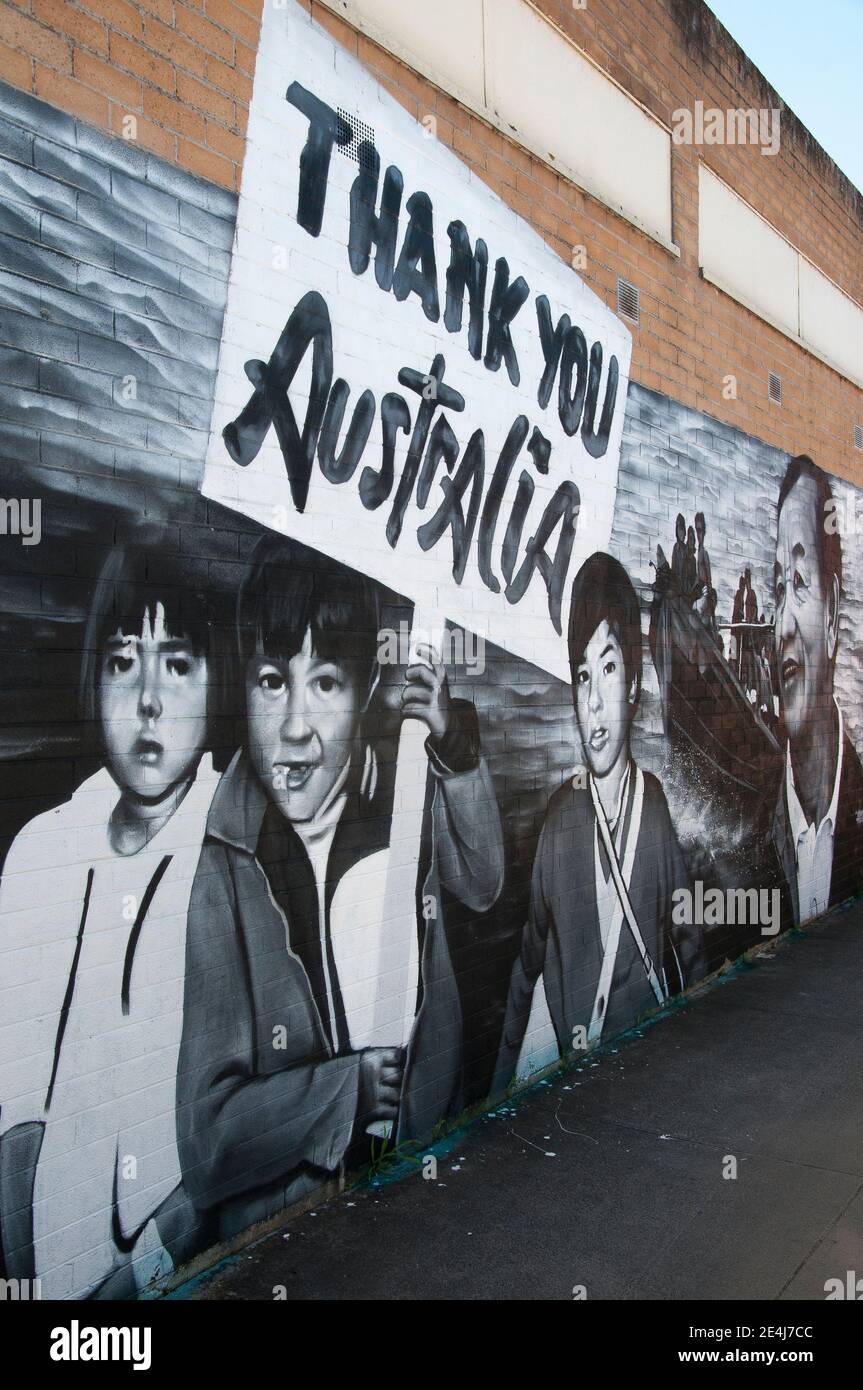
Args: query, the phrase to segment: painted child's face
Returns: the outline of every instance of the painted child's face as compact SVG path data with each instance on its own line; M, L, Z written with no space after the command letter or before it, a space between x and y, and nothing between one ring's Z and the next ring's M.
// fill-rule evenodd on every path
M248 748L253 766L267 793L289 822L310 821L320 809L347 764L358 729L364 694L350 663L322 659L313 654L311 633L307 630L301 650L288 661L257 654L248 661L246 679Z
M575 697L577 722L589 767L594 777L601 778L609 774L616 765L629 740L630 705L623 656L618 640L604 619L587 644L577 669Z
M102 731L110 771L121 788L146 801L158 801L192 775L205 745L207 725L207 659L194 653L187 639L173 637L166 629L164 607L157 603L154 614L146 609L139 634L117 632L104 646L99 674L99 691Z

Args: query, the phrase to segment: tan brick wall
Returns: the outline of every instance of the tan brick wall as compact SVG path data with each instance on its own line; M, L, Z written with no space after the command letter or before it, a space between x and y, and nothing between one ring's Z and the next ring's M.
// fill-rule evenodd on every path
M147 149L223 186L238 189L263 0L94 0L2 0L0 7L0 77L104 129L123 134L125 117L135 117L135 138Z
M634 331L633 378L789 451L807 450L828 470L863 484L863 457L852 445L853 423L863 423L863 392L702 279L698 273L697 182L701 158L853 297L863 304L863 200L788 110L783 108L781 153L769 159L752 146L672 147L673 224L679 260L313 1L301 0L321 24L361 59L416 118L435 114L439 138L457 152L568 261L576 245L587 247L585 279L613 306L618 274L634 281L641 291L642 324ZM225 187L238 188L262 0L3 0L0 4L0 77L117 134L125 116L135 115L140 144ZM565 0L538 0L537 6L625 88L668 125L675 110L701 100L709 107L776 106L774 92L699 0L593 0L577 11ZM775 407L767 398L767 369L783 377L783 405ZM723 378L737 377L737 400L723 398Z

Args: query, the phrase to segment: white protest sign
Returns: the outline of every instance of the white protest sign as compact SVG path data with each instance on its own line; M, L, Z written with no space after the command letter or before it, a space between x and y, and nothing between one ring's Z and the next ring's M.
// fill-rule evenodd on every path
M631 349L628 330L565 262L471 170L396 102L355 59L289 0L287 8L264 6L203 493L358 570L412 599L425 614L443 616L568 681L566 635L570 581L589 553L609 546Z
M414 627L439 631L445 618L568 681L566 637L571 578L590 553L609 546L631 349L629 332L565 262L433 134L433 121L415 121L358 62L291 1L264 7L203 494L381 582L414 602ZM410 718L401 732L389 846L353 906L331 932L344 952L352 1047L404 1045L411 1036L417 1000L416 875L428 770L425 725Z

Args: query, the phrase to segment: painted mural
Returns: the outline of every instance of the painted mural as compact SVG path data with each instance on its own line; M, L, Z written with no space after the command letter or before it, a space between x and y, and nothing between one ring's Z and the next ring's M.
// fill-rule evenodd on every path
M467 1108L559 1058L582 1056L749 948L863 891L863 535L861 498L803 453L791 457L629 381L630 334L582 280L301 11L265 7L242 195L236 200L7 88L2 90L0 361L4 479L0 620L3 650L0 924L0 1248L6 1276L40 1280L44 1298L128 1298L202 1251L367 1162L379 1139L424 1146Z

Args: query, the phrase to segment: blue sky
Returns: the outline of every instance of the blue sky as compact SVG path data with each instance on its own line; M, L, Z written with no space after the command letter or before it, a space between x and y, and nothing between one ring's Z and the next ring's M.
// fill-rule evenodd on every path
M863 115L860 108L863 85L863 0L706 0L711 9L786 102L859 190L863 190Z

